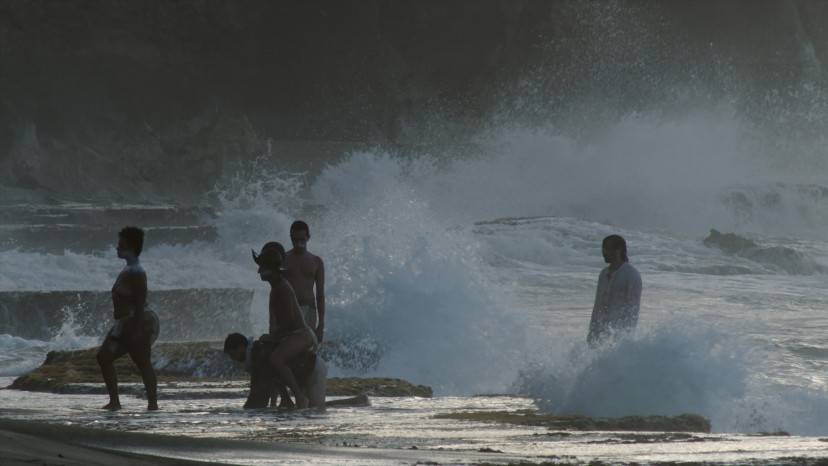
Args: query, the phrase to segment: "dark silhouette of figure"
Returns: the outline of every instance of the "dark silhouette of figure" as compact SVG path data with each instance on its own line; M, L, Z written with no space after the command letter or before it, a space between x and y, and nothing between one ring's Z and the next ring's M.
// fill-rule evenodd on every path
M299 305L307 324L315 333L318 343L323 342L325 322L325 278L324 263L320 257L311 253L307 249L307 243L310 238L309 228L306 222L297 219L290 227L290 238L293 246L285 255L284 263L285 271L285 277L293 288Z
M157 410L157 378L151 362L151 348L159 333L159 323L157 315L147 308L147 279L145 271L138 259L143 247L144 231L134 226L127 226L118 233L117 256L126 261L126 266L117 277L112 289L112 295L115 323L106 336L97 354L97 358L109 396L109 403L102 408L110 410L121 409L114 361L128 352L142 376L148 402L147 410Z
M258 339L248 338L239 333L232 333L225 339L224 351L232 359L238 362L244 363L245 370L250 373L250 390L243 408L248 409L264 408L269 405L274 406L277 392L281 393L282 401L278 407L294 407L293 403L281 387L285 386L277 377L270 362L270 358L277 345L275 341L267 334ZM327 371L327 367L324 361L312 352L308 351L289 361L288 365L295 376L301 388L309 396L309 408L320 408L325 406L325 386ZM285 403L286 399L291 403Z
M597 346L609 339L613 339L634 333L638 320L642 284L640 274L628 261L626 244L625 239L618 235L610 235L602 240L602 254L605 261L609 265L601 271L598 281L595 301L592 313L587 340L590 346Z
M269 334L276 346L270 356L270 362L276 377L289 387L295 399L295 405L299 408L307 408L309 401L307 396L301 389L293 372L287 362L309 351L315 352L317 344L316 335L306 324L301 312L293 289L288 281L282 276L283 248L279 243L269 243L264 246L259 254L253 253L253 259L259 266L258 272L262 281L267 281L271 286L269 301Z

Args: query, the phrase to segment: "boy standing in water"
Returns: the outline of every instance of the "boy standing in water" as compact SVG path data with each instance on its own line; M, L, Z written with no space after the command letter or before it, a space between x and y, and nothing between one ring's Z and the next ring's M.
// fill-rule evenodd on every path
M602 240L602 254L605 262L610 265L601 271L597 286L596 296L591 319L587 341L591 347L599 346L605 339L633 334L637 325L642 285L640 274L628 261L625 239L618 235L610 235Z
M279 243L267 243L258 255L253 251L253 259L259 266L258 272L262 281L267 281L271 286L269 301L269 337L275 342L275 348L270 355L269 360L276 377L290 388L295 398L295 405L299 408L308 408L309 397L302 391L292 370L288 365L289 361L309 351L315 353L316 337L312 330L306 325L301 313L292 287L282 275L283 249Z
M306 323L315 333L318 343L323 342L325 314L325 302L324 285L325 279L324 264L321 258L307 251L307 243L310 238L309 227L304 221L297 220L290 226L290 236L293 248L286 253L284 262L285 270L285 277L293 288Z

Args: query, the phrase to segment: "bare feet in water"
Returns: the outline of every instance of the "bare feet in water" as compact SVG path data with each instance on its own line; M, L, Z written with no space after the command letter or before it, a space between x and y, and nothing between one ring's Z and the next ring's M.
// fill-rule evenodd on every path
M102 410L116 411L121 409L121 404L119 403L111 402L101 408Z
M296 406L294 402L288 397L281 397L279 405L278 403L278 408L285 408L290 409L295 407Z
M300 392L295 394L296 402L296 408L301 409L303 409L308 408L309 404L309 399L304 394Z
M152 411L158 410L159 409L157 403L149 403L147 409L147 410Z

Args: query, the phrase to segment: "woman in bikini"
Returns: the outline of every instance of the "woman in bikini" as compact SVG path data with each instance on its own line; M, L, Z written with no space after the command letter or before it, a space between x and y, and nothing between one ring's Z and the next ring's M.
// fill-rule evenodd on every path
M118 392L117 378L114 364L115 360L127 353L136 365L142 377L148 401L147 410L157 410L157 381L155 372L151 362L151 347L158 335L159 325L158 317L153 311L146 309L147 287L146 274L138 258L142 250L144 233L139 227L127 226L118 233L117 256L126 261L127 265L119 274L112 289L112 295L115 323L106 336L97 354L97 358L110 399L103 409L116 410L121 408Z

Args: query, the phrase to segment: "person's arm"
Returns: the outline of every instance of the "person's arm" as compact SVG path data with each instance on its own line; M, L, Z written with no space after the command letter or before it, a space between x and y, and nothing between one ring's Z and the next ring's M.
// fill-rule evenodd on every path
M271 389L269 369L261 363L251 366L250 377L250 388L247 400L242 407L245 409L257 409L266 408L270 402Z
M640 275L637 271L633 271L629 276L626 285L626 295L627 301L625 306L627 325L630 330L634 330L637 326L639 316L640 304L640 300L642 289L642 284Z
M321 258L317 257L318 265L315 277L316 305L317 306L318 320L316 331L318 343L322 343L324 335L325 317L325 277L324 264Z
M299 322L304 323L304 319L298 309L298 304L296 304L296 297L289 283L285 280L271 291L269 306L270 318L270 325L269 332L272 337L277 338L280 333L289 331L302 326Z
M604 319L604 315L602 317L599 303L602 292L602 272L599 276L598 282L596 288L595 299L592 312L587 340L588 344L592 346L597 343L603 333L603 327L602 323Z
M129 284L134 302L131 334L133 339L140 339L142 336L142 329L147 296L147 280L146 273L142 271L138 272L131 271L128 275Z

